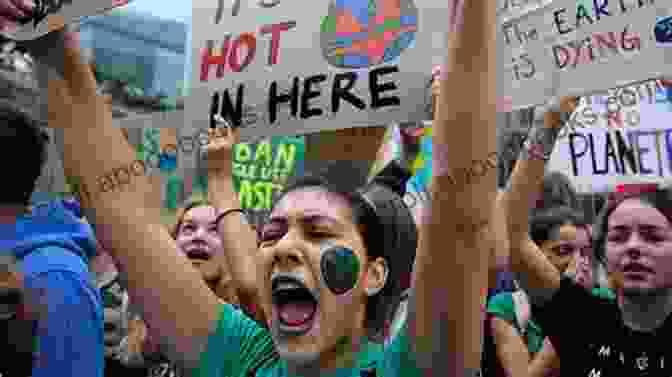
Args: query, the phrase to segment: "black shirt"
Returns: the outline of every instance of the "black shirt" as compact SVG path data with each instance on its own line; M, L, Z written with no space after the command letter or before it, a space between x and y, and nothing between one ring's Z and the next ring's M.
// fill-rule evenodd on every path
M615 300L597 297L575 283L568 277L562 279L560 288L549 301L541 307L533 307L533 316L555 348L561 360L561 375L573 377L618 377L622 376L635 377L641 376L662 377L672 377L672 316L668 317L660 328L652 332L638 332L627 327L623 322L620 310Z

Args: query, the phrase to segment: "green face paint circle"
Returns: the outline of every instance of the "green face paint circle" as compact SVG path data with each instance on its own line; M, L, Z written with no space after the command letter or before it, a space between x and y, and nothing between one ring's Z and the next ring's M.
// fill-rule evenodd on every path
M346 293L355 287L358 279L360 268L359 259L352 249L341 246L331 246L322 253L320 265L322 275L327 287L335 294L340 295Z

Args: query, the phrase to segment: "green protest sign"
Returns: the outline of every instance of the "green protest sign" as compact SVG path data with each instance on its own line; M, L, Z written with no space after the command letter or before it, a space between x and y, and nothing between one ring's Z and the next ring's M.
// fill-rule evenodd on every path
M303 137L274 137L258 143L241 143L236 145L234 149L233 174L235 188L239 194L241 205L244 209L254 211L266 211L270 210L273 198L281 191L290 176L302 173L305 153L305 145Z

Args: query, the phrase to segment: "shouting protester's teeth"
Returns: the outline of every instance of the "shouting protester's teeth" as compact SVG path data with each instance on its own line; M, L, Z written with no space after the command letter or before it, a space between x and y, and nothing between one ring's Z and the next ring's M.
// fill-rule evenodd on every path
M302 333L309 330L312 326L312 322L317 311L317 301L315 297L307 287L301 281L296 278L287 276L279 276L272 279L272 292L274 308L277 312L281 330L288 332Z

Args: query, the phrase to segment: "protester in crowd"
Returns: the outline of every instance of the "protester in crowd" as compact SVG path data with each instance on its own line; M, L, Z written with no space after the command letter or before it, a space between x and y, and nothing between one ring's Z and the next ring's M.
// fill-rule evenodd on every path
M170 232L178 247L185 254L192 264L201 274L202 279L222 302L238 306L238 299L235 286L230 275L221 239L217 233L215 208L206 201L202 200L196 200L184 206L178 211L175 224L171 227ZM123 344L125 355L124 361L126 365L146 370L145 377L177 377L189 375L180 366L170 360L161 349L160 336L149 329L138 313L132 313L132 321L129 327L129 333Z
M669 265L672 252L672 226L670 210L672 203L670 192L661 190L627 195L614 199L604 208L596 226L594 249L597 257L604 261L616 284L615 299L593 294L574 282L572 277L558 271L525 231L530 207L529 197L540 189L541 177L562 121L561 112L551 111L546 116L552 126L537 130L537 138L546 140L535 151L528 147L512 176L512 187L509 193L511 257L513 267L520 275L521 286L528 294L532 307L532 315L541 327L562 360L562 373L569 375L600 375L665 376L665 357L672 357L670 349L664 345L671 329L668 318L672 307L672 296L670 292ZM581 310L566 310L569 306Z
M527 200L527 204L532 210L532 224L528 237L543 251L548 259L558 271L571 273L577 283L587 289L592 289L594 296L609 297L609 291L596 287L600 266L595 260L591 245L591 227L581 221L580 206L575 192L567 177L559 171L544 175L544 168L533 161L534 154L527 145L521 160L517 163L514 171L519 181L525 180L528 184L541 186L540 194L528 191L534 201ZM552 345L547 339L542 342L543 329L530 318L529 300L523 289L509 295L503 293L489 303L489 312L493 315L492 323L497 339L497 362L494 368L490 368L490 375L500 375L506 371L510 373L527 373L533 376L558 375L560 366L560 361ZM536 155L536 159L544 160L549 157L555 140L552 132L563 125L557 108L546 112L541 108L542 117L535 117L535 127L530 136L548 144L537 150L548 154ZM560 108L569 112L575 109L577 98L568 98L561 101ZM514 200L524 200L520 183L507 196L512 195ZM519 236L518 230L525 229L524 222L511 222L515 227L514 235ZM559 247L555 253L551 243L563 243L562 238L566 238L567 247ZM573 219L574 225L582 225L577 228L563 222L568 219ZM552 232L559 239L554 242L548 239ZM544 138L544 131L551 133ZM534 344L534 350L529 348Z
M582 211L582 209L578 199L578 195L572 185L568 177L564 173L557 171L547 173L544 177L542 185L541 195L535 204L533 211L543 211L554 207L565 206L578 211Z
M539 199L536 200L533 212L543 211L550 208L560 206L566 206L580 211L579 202L577 198L577 194L567 176L560 172L552 172L544 176L543 185L543 189ZM515 278L510 270L498 271L496 280L496 284L491 284L492 286L488 294L488 301L497 294L504 292L512 292L516 290L514 282ZM582 247L590 243L590 236L589 231L586 239L584 232L579 232L577 242L582 243ZM502 190L498 199L503 201L506 191ZM497 168L501 167L503 162L500 156ZM506 145L499 150L507 151L510 145ZM515 165L515 158L510 164L510 171ZM503 213L503 207L499 210ZM514 150L519 151L520 147Z
M11 177L11 181L0 186L0 256L2 260L0 283L0 355L0 374L4 376L85 376L103 377L103 317L101 299L87 265L95 250L96 242L90 227L79 219L59 201L41 203L28 210L29 200L46 159L46 142L34 117L12 105L11 99L1 99L0 107L0 159L5 177Z
M511 375L525 375L532 367L539 364L533 362L537 354L542 348L544 337L543 330L530 315L529 301L526 294L521 288L513 292L504 292L493 297L488 304L488 312L496 346L499 371L492 375L500 376ZM530 234L532 239L556 268L563 272L572 265L584 286L589 287L592 283L592 276L590 259L592 250L585 224L580 213L568 207L554 207L535 214L531 219Z
M578 370L591 370L608 373L619 368L631 371L631 375L664 375L666 348L656 346L665 341L657 338L669 331L669 308L666 304L666 268L660 264L665 263L666 253L670 253L672 236L670 206L672 197L668 191L657 190L610 201L600 217L595 245L598 256L607 263L610 273L610 290L593 291L593 296L580 295L576 291L573 299L566 292L576 288L562 280L560 290L542 307L536 307L535 311L543 316L542 320L547 321L554 332L549 335L562 357L572 361L562 365L578 362L583 364L582 369L573 366L565 367L573 372ZM574 305L588 305L585 311L599 311L586 317L574 331L593 331L592 336L587 333L582 337L559 333L558 319L549 313L551 304L556 310L560 298L574 301ZM585 354L580 357L575 353L580 351L567 348L582 346ZM612 357L604 354L605 348L614 353ZM638 308L647 314L638 313L634 308Z
M98 284L104 299L105 306L106 376L176 377L186 374L160 352L160 344L157 344L157 334L152 334L138 313L130 303L127 291L112 259L107 252L101 250L96 258L92 267L98 274ZM187 204L178 211L175 224L169 229L179 247L187 256L201 273L202 278L224 303L238 304L236 291L226 265L220 241L212 224L215 219L213 209L206 201L198 200Z
M215 226L222 243L222 248L227 251L224 255L224 260L229 270L233 283L236 288L238 300L245 312L261 323L266 323L263 311L258 307L262 301L259 284L261 280L258 275L256 250L249 245L257 245L257 235L261 231L250 226L242 210L237 215L241 218L232 220L233 215L226 218L215 217ZM231 209L241 208L237 192L234 187L232 171L233 163L233 146L237 139L214 135L213 139L209 142L204 153L207 158L208 198L213 207L220 209L224 208Z
M230 203L238 204L238 196L232 188L231 149L233 144L237 143L237 132L233 132L231 140L224 143L213 143L206 149L209 172L208 180L210 189L209 194L216 202L235 208ZM417 155L418 151L404 145L398 160L393 160L374 176L373 181L390 188L400 196L403 197L406 191L406 184L412 175L410 163ZM244 268L252 256L249 252L241 255L227 254L228 263L233 270L246 271L247 281L252 273ZM339 176L333 177L333 180L347 179L353 182L357 182L363 178L353 173L349 163L345 170L337 168L331 169L330 176L339 173L344 173L343 177ZM223 223L221 238L229 239L240 230L241 223ZM400 304L397 315L387 323L390 337L396 334L393 322L400 323L401 318L405 318L405 304ZM402 290L410 289L410 274L400 277L400 286ZM416 250L398 250L399 253L415 254ZM410 145L414 140L407 140ZM232 224L234 228L226 228ZM255 313L255 310L247 312ZM258 237L264 235L259 233ZM262 320L262 325L266 322Z
M529 305L525 294L516 284L514 274L510 271L503 271L498 274L497 286L490 289L488 297L488 316L483 361L484 376L499 376L505 373L513 373L512 369L524 369L528 362L531 373L536 373L540 370L557 372L557 356L550 345L544 342L544 352L541 354L541 330L532 320L528 326ZM560 172L552 172L545 175L543 181L543 190L535 201L532 213L542 214L537 217L539 229L537 229L538 241L544 243L551 243L549 237L557 229L545 229L554 224L559 227L563 221L558 216L577 220L581 217L577 195L568 178ZM565 270L570 264L568 260L578 262L580 275L576 278L588 285L592 284L593 268L589 263L591 259L590 253L591 243L588 224L580 224L575 233L576 237L570 242L574 244L575 253L566 253L564 260L549 248L545 250L554 256L558 268ZM503 352L511 353L518 350L517 355L527 356L512 361L510 357L505 360L516 364L511 367L502 366L504 361L500 356ZM518 348L506 346L508 337L514 337L513 342ZM521 321L517 321L519 313L527 313ZM522 352L522 349L532 347L531 353ZM528 335L528 327L533 333L539 337ZM546 222L549 218L556 217L556 221ZM517 337L522 337L524 342L517 341ZM511 169L516 165L512 162Z
M199 272L212 291L216 293L219 298L230 304L239 304L237 293L237 288L234 284L230 274L230 269L224 254L228 251L224 247L224 243L218 233L216 223L217 217L216 208L204 200L196 200L186 205L177 212L177 220L171 230L171 235L175 240L180 250L184 252L193 265Z
M352 376L373 368L380 375L419 375L424 368L436 375L477 375L479 369L483 314L490 249L494 247L488 227L496 194L494 171L458 184L454 179L455 169L471 169L470 164L495 151L496 13L490 3L480 0L452 12L455 21L449 23L448 63L442 89L434 138L434 151L447 148L434 155L433 201L415 263L412 299L409 305L409 319L393 343L385 348L367 341L365 335L379 331L387 311L376 311L377 302L398 301L399 275L412 268L412 256L386 247L413 243L415 225L401 198L392 189L380 184L366 185L361 193L337 194L319 180L304 180L304 184L288 190L274 206L257 251L262 309L269 320L269 332L229 305L220 305L216 298L158 223L159 211L143 206L143 199L150 186L145 176L139 176L120 190L107 190L82 204L90 209L101 242L109 247L127 275L131 297L142 297L142 317L169 342L175 358L196 369L197 375L328 375L338 371ZM121 132L112 126L110 111L96 94L95 80L73 43L74 35L66 33L65 80L53 79L49 84L50 123L61 128L71 148L65 152L66 165L91 185L101 173L132 162L134 152L124 144ZM221 208L220 220L242 222L237 208ZM451 93L450 86L465 88L459 93ZM349 265L349 270L337 270L340 265ZM248 252L255 250L255 243L249 244ZM449 311L444 302L452 303Z

